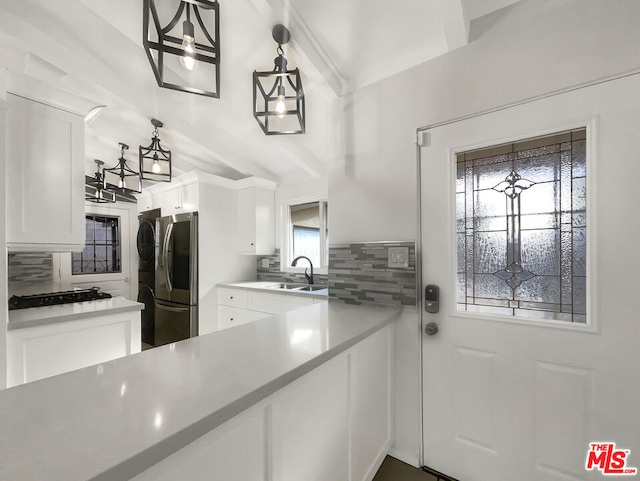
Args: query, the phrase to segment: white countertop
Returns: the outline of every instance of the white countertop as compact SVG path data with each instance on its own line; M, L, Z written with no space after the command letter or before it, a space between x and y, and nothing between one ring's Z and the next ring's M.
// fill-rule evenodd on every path
M159 461L397 319L401 311L392 308L372 306L353 306L330 301L305 307L280 315L153 349L102 364L0 391L0 481L74 480L125 481Z
M222 283L217 285L219 287L226 287L256 290L273 294L277 294L292 295L302 297L308 297L322 299L327 299L328 295L328 288L322 289L315 291L301 291L289 289L281 289L273 287L281 283L273 281L243 281L241 282ZM304 285L304 283L299 283L300 285Z
M131 311L140 310L144 309L144 304L132 301L119 297L114 297L110 299L105 299L33 308L21 309L9 311L9 321L6 329L10 330L38 326L62 322L85 319L99 316Z

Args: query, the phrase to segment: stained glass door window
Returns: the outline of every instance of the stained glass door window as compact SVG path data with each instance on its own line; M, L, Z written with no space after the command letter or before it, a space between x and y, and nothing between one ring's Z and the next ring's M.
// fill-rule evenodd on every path
M501 314L522 317L586 323L586 129L579 129L457 154L456 215L458 310Z

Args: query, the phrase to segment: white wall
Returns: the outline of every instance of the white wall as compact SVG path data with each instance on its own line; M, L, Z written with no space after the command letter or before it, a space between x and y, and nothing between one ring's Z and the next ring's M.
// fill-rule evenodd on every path
M640 69L640 30L636 27L640 14L640 2L632 0L524 0L512 7L474 24L476 40L462 48L355 92L339 100L333 107L338 113L334 120L339 129L329 163L329 197L332 209L329 221L332 244L354 241L395 240L413 240L418 238L417 183L415 133L417 128L473 114ZM396 328L396 397L396 435L393 453L409 462L417 463L420 449L420 388L416 374L420 364L420 316L406 311Z

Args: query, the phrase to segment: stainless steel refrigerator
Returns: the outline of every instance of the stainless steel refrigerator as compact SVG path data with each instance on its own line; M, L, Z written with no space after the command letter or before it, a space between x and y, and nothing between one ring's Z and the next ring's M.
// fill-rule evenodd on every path
M159 346L198 335L198 214L194 212L156 218L155 326L154 331L154 345Z

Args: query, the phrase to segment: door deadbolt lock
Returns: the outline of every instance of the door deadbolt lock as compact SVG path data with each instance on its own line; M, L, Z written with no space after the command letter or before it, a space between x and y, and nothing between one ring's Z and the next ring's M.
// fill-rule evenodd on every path
M425 288L425 296L424 300L425 304L425 311L429 313L437 313L439 310L439 287L436 285L427 285Z
M425 327L425 333L430 336L432 336L438 333L439 329L438 324L434 322L429 322Z

